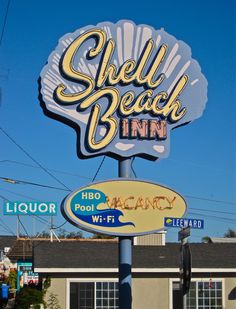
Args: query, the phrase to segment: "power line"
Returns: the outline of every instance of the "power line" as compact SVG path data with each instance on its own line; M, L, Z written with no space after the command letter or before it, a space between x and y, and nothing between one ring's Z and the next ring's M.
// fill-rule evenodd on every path
M37 215L30 214L32 215L29 216L32 216L39 220L40 221L42 222L40 223L47 223L49 226L49 222L46 220L42 218ZM65 224L69 222L65 221L64 223L57 227L53 227L53 229L58 229L65 225ZM7 190L3 190L6 191L13 193L13 194L25 197L26 196L21 194L15 193L14 192ZM7 201L10 201L7 198L1 195L0 196L1 198Z
M0 226L4 229L0 231L3 231L8 233L8 229L7 231L6 229L1 223Z
M221 200L207 198L203 197L199 197L190 195L183 195L187 198L201 200L210 202L214 202L223 204L236 205L236 202L232 202ZM92 179L92 182L96 179L97 175L103 164L105 159L105 155L99 166L93 178L84 176L83 175L73 174L65 172L52 169L49 169L55 172L63 173L66 174L83 178L88 179ZM39 167L38 167L20 162L16 161L8 160L2 160L0 163L3 162L10 162L19 164L32 167L35 168L41 168ZM47 187L59 190L63 190L62 188L58 188L50 186L47 186ZM135 177L137 178L137 176L133 168L133 166L131 166L133 172ZM132 162L133 163L134 159ZM69 190L64 190L67 191ZM21 182L23 182L22 180ZM43 186L42 184L41 186Z
M1 224L4 228L5 225L5 229L13 235L15 236L15 234L5 222L0 218L0 221L3 223Z
M15 184L26 184L43 187L52 189L64 191L68 191L68 190L61 188L56 187L42 184L33 182L29 182L24 180L19 180L0 176L0 180L1 179L7 182ZM210 202L214 202L233 205L236 205L236 203L227 201L211 199L207 198L192 196L185 195L185 197L191 198L194 199L202 200ZM236 215L236 213L232 212L227 212L214 210L210 210L197 208L192 208L190 209L208 212L221 213L223 214ZM34 198L8 190L4 189L1 190L5 191L24 197L34 199ZM98 169L98 171L101 167L104 161L102 161ZM94 181L96 177L92 179ZM96 175L98 172L97 170ZM0 196L1 198L1 194Z
M6 229L9 231L10 231L11 234L16 235L14 233L6 223L0 218L0 222L2 222L2 227L4 224L5 228ZM1 198L5 201L10 201L4 196L0 195Z
M8 0L6 11L6 13L4 19L3 25L1 33L0 41L0 45L1 47L3 36L4 34L7 21L7 19L9 11L10 1L12 0Z
M3 189L1 188L2 191L5 191L15 195L18 196L24 197L28 199L28 198L34 200L36 199L32 197L29 197L29 196L14 192L10 190ZM40 217L38 216L40 215L36 215L32 214L29 216L37 217L35 218L39 220L37 221L41 221L41 223L45 223L49 224L50 223L46 220ZM9 200L5 198L8 202Z
M225 201L221 200L211 199L209 198L199 197L188 195L183 195L188 198L193 199L201 200L211 202L219 203L223 204L236 205L236 203L234 202Z
M7 182L15 184L27 184L52 189L63 191L70 191L71 193L71 190L61 188L38 183L25 181L26 180L20 180L14 179L7 177L0 176L0 180L1 179ZM218 203L223 204L236 205L236 203L234 202L227 201L221 200L212 199L203 197L201 197L186 195L182 194L186 197L192 199L202 200L205 201ZM101 167L104 162L104 160L102 160L94 177L92 181L94 181ZM206 211L208 210L205 210L200 209L198 210ZM232 214L236 214L234 213L229 213ZM198 209L196 208L195 208L196 210ZM6 189L5 191L7 191ZM208 211L210 211L209 209Z
M29 199L33 200L37 200L35 198L24 194L19 193L9 190L1 188L0 190L3 191L10 193L14 195ZM40 202L42 202L41 200Z
M32 216L34 217L39 221L42 223L46 223L48 224L50 223L46 220L42 218L37 215L32 214L28 216ZM19 196L27 197L24 195L13 192L9 190L5 190L1 189L1 190L9 192ZM10 200L5 197L1 195L0 196L2 199L7 201L10 202ZM32 197L29 198L33 199Z
M63 174L72 176L90 180L93 178L91 177L89 177L78 174L71 173L63 171L62 171L55 169L51 169L47 168L47 170ZM11 163L20 165L28 167L35 168L39 169L41 167L33 165L17 161L13 160L1 160L0 163Z
M230 215L236 215L236 213L234 212L229 212L221 211L211 210L196 208L192 208L191 206L190 210L196 210L205 212L209 212L218 213Z
M1 223L0 225L3 229L3 231L9 233L9 230L5 228ZM10 233L14 236L16 235L14 234Z
M30 216L35 218L36 220L40 221L40 222L45 224L46 223L48 225L50 225L48 221L42 218L37 215L35 215L31 214Z
M92 182L94 182L102 166L104 162L106 157L104 155L103 158L94 176L92 180Z
M213 219L227 223L229 223L236 224L236 220L234 219L227 218L225 217L221 217L210 215L197 213L193 212L189 212L189 214L200 216L204 217L208 217Z
M8 138L14 144L28 157L42 169L46 173L59 183L69 191L71 191L67 186L51 173L45 168L35 159L21 146L5 131L1 126L0 129Z
M2 195L0 195L0 199L1 198L4 200L8 201L9 200Z
M236 205L236 202L232 202L221 200L207 198L203 197L199 197L190 195L183 195L187 198L201 200L210 202L214 202L223 204ZM52 189L67 191L72 191L69 189L65 190L65 189L52 186L29 182L22 180L12 180L16 182L28 184L35 185ZM92 183L96 178L96 177L104 162L104 160L103 159L99 166L97 171L96 172L94 177L93 178L75 174L72 174L56 170L50 169L53 171L67 174L69 175L81 177L81 178L92 179ZM21 164L20 162L7 160L2 160L4 161L0 161L1 162L5 162L7 161ZM10 180L10 178L2 177L0 177L0 179L7 180L5 181ZM25 165L30 166L36 168L40 168L38 167L34 167L34 166L22 163L22 165ZM134 174L137 179L137 176L132 166L132 171Z
M222 173L227 173L234 174L235 172L235 170L233 169L229 170L223 169L212 167L208 165L201 164L197 164L197 163L184 160L182 163L179 159L174 159L168 158L168 162L172 162L179 165L181 164L185 166L186 165L193 166L191 167L198 168L203 168L205 170L207 169L212 171L216 171Z
M6 182L14 184L25 184L37 186L42 187L58 190L64 191L68 191L72 192L71 191L70 189L65 189L57 187L41 184L39 183L31 182L23 180L19 180L6 177L0 176L0 180L1 179Z
M51 229L59 229L67 223L69 222L67 221L64 222L64 223L56 227L56 226Z
M25 232L28 237L29 239L30 237L24 225L20 219L18 215L18 220Z

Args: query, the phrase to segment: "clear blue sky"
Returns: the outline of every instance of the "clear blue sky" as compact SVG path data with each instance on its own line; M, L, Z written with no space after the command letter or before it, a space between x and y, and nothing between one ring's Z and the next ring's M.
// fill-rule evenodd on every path
M203 235L222 236L228 228L236 229L236 150L236 94L236 76L235 65L236 61L235 0L222 1L145 1L140 4L136 1L82 1L42 0L38 1L24 0L11 0L5 24L4 22L9 0L0 0L0 33L3 33L0 49L0 82L1 92L0 115L0 127L21 147L59 180L72 190L91 182L103 157L85 160L78 159L76 152L76 133L70 127L44 116L38 100L38 86L37 82L40 72L61 36L84 26L105 21L117 22L122 19L131 19L137 24L148 24L157 29L163 28L178 39L185 41L191 47L193 57L200 63L202 70L208 81L208 102L203 116L189 125L173 131L171 135L171 149L169 158L156 162L136 158L133 167L138 177L160 183L174 189L185 197L189 208L188 217L205 218L205 229L201 231L192 231L191 241L200 241ZM62 188L63 186L40 168L0 130L0 176ZM16 218L3 216L2 208L4 198L10 200L22 200L55 201L60 203L68 192L24 184L9 184L0 180L0 219L15 232L16 228ZM106 158L97 176L97 180L113 178L117 177L117 160ZM40 222L29 217L21 219L29 234L40 231L47 228ZM167 232L167 241L177 241L177 230L172 229ZM65 221L59 213L54 222L57 226ZM0 220L0 234L7 234L6 230ZM68 223L64 227L68 232L76 229Z

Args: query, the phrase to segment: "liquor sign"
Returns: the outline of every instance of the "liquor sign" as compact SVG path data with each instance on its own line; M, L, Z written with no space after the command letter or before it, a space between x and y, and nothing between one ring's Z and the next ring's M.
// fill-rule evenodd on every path
M67 221L83 229L93 232L99 232L112 235L121 236L132 236L153 233L163 229L164 225L164 218L167 216L183 216L186 211L186 203L182 196L172 190L154 183L139 180L119 179L97 183L93 183L85 187L79 189L68 195L62 204L62 212Z
M200 219L181 218L177 218L167 217L168 218L164 218L164 226L167 227L171 227L184 228L189 227L195 229L204 229L204 220Z
M5 202L4 205L4 215L48 215L52 216L57 214L57 203L49 202L22 202L17 201L15 202Z
M170 131L175 128L187 124L202 115L207 99L207 82L197 62L191 58L191 49L183 42L178 40L163 30L156 30L147 25L136 25L131 21L122 20L115 24L108 22L104 22L94 26L87 26L65 35L59 40L59 44L49 57L48 62L41 72L40 79L40 89L43 109L47 115L70 125L78 131L78 155L83 158L105 154L117 157L143 156L148 159L164 158L168 156L170 147Z

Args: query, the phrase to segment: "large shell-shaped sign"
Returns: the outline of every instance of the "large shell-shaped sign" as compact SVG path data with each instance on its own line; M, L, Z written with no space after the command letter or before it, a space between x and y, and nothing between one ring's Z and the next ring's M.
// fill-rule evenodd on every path
M114 24L106 21L95 26L88 26L67 34L61 38L57 47L51 54L46 65L43 69L40 76L40 88L42 104L46 114L51 117L67 123L75 128L78 133L78 156L87 157L105 154L117 157L144 156L150 159L163 158L168 156L170 147L170 130L190 122L202 115L207 99L207 82L198 64L191 56L191 49L183 42L178 40L163 30L156 30L147 25L136 25L131 21L124 20Z
M164 229L164 217L180 218L186 213L186 204L184 199L176 192L163 186L158 185L154 183L138 180L132 180L119 179L115 180L97 183L93 183L77 190L66 197L62 204L62 212L67 221L81 228L91 232L95 232L118 236L132 236L152 233Z

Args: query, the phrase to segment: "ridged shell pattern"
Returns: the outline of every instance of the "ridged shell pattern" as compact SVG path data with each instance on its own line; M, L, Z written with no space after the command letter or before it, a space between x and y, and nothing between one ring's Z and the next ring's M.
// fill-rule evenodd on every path
M41 93L45 108L55 116L58 115L78 125L80 129L78 136L80 140L79 145L79 151L84 156L89 156L93 155L85 145L87 126L89 119L91 107L84 111L78 111L78 104L69 105L59 104L54 98L55 89L61 84L65 85L67 93L71 94L80 92L85 89L85 86L65 78L60 71L60 62L63 54L73 41L84 32L92 28L101 28L107 33L107 40L112 37L116 44L114 53L112 57L112 62L118 69L127 59L134 59L137 63L142 53L145 45L149 39L154 39L156 50L147 62L151 64L154 56L162 44L167 44L168 48L167 53L157 72L159 74L164 73L164 81L154 91L154 95L164 90L169 95L177 82L183 74L187 74L189 78L188 84L184 90L179 96L182 106L187 108L187 112L185 116L177 122L167 124L167 139L163 140L121 140L118 133L106 149L102 149L95 155L101 155L105 153L110 153L115 154L121 157L127 157L145 154L153 158L163 158L168 156L170 145L170 130L178 126L188 123L202 115L207 99L207 82L201 71L199 64L191 58L191 49L182 41L177 40L162 29L156 30L149 26L145 25L135 25L132 21L122 20L115 24L108 22L101 23L95 26L88 26L71 33L65 35L59 40L59 44L49 57L48 62L43 69L41 73ZM83 43L73 60L73 65L76 70L90 76L95 80L97 75L101 54L92 59L87 59L87 55L90 49L94 47L95 43L95 39L90 39ZM126 86L115 85L122 95L129 90L133 90L137 95L144 91L144 87L131 84ZM107 127L100 125L97 131L97 140L106 134ZM106 98L100 102L105 113L108 102ZM141 119L147 119L151 116L144 113L134 117Z

